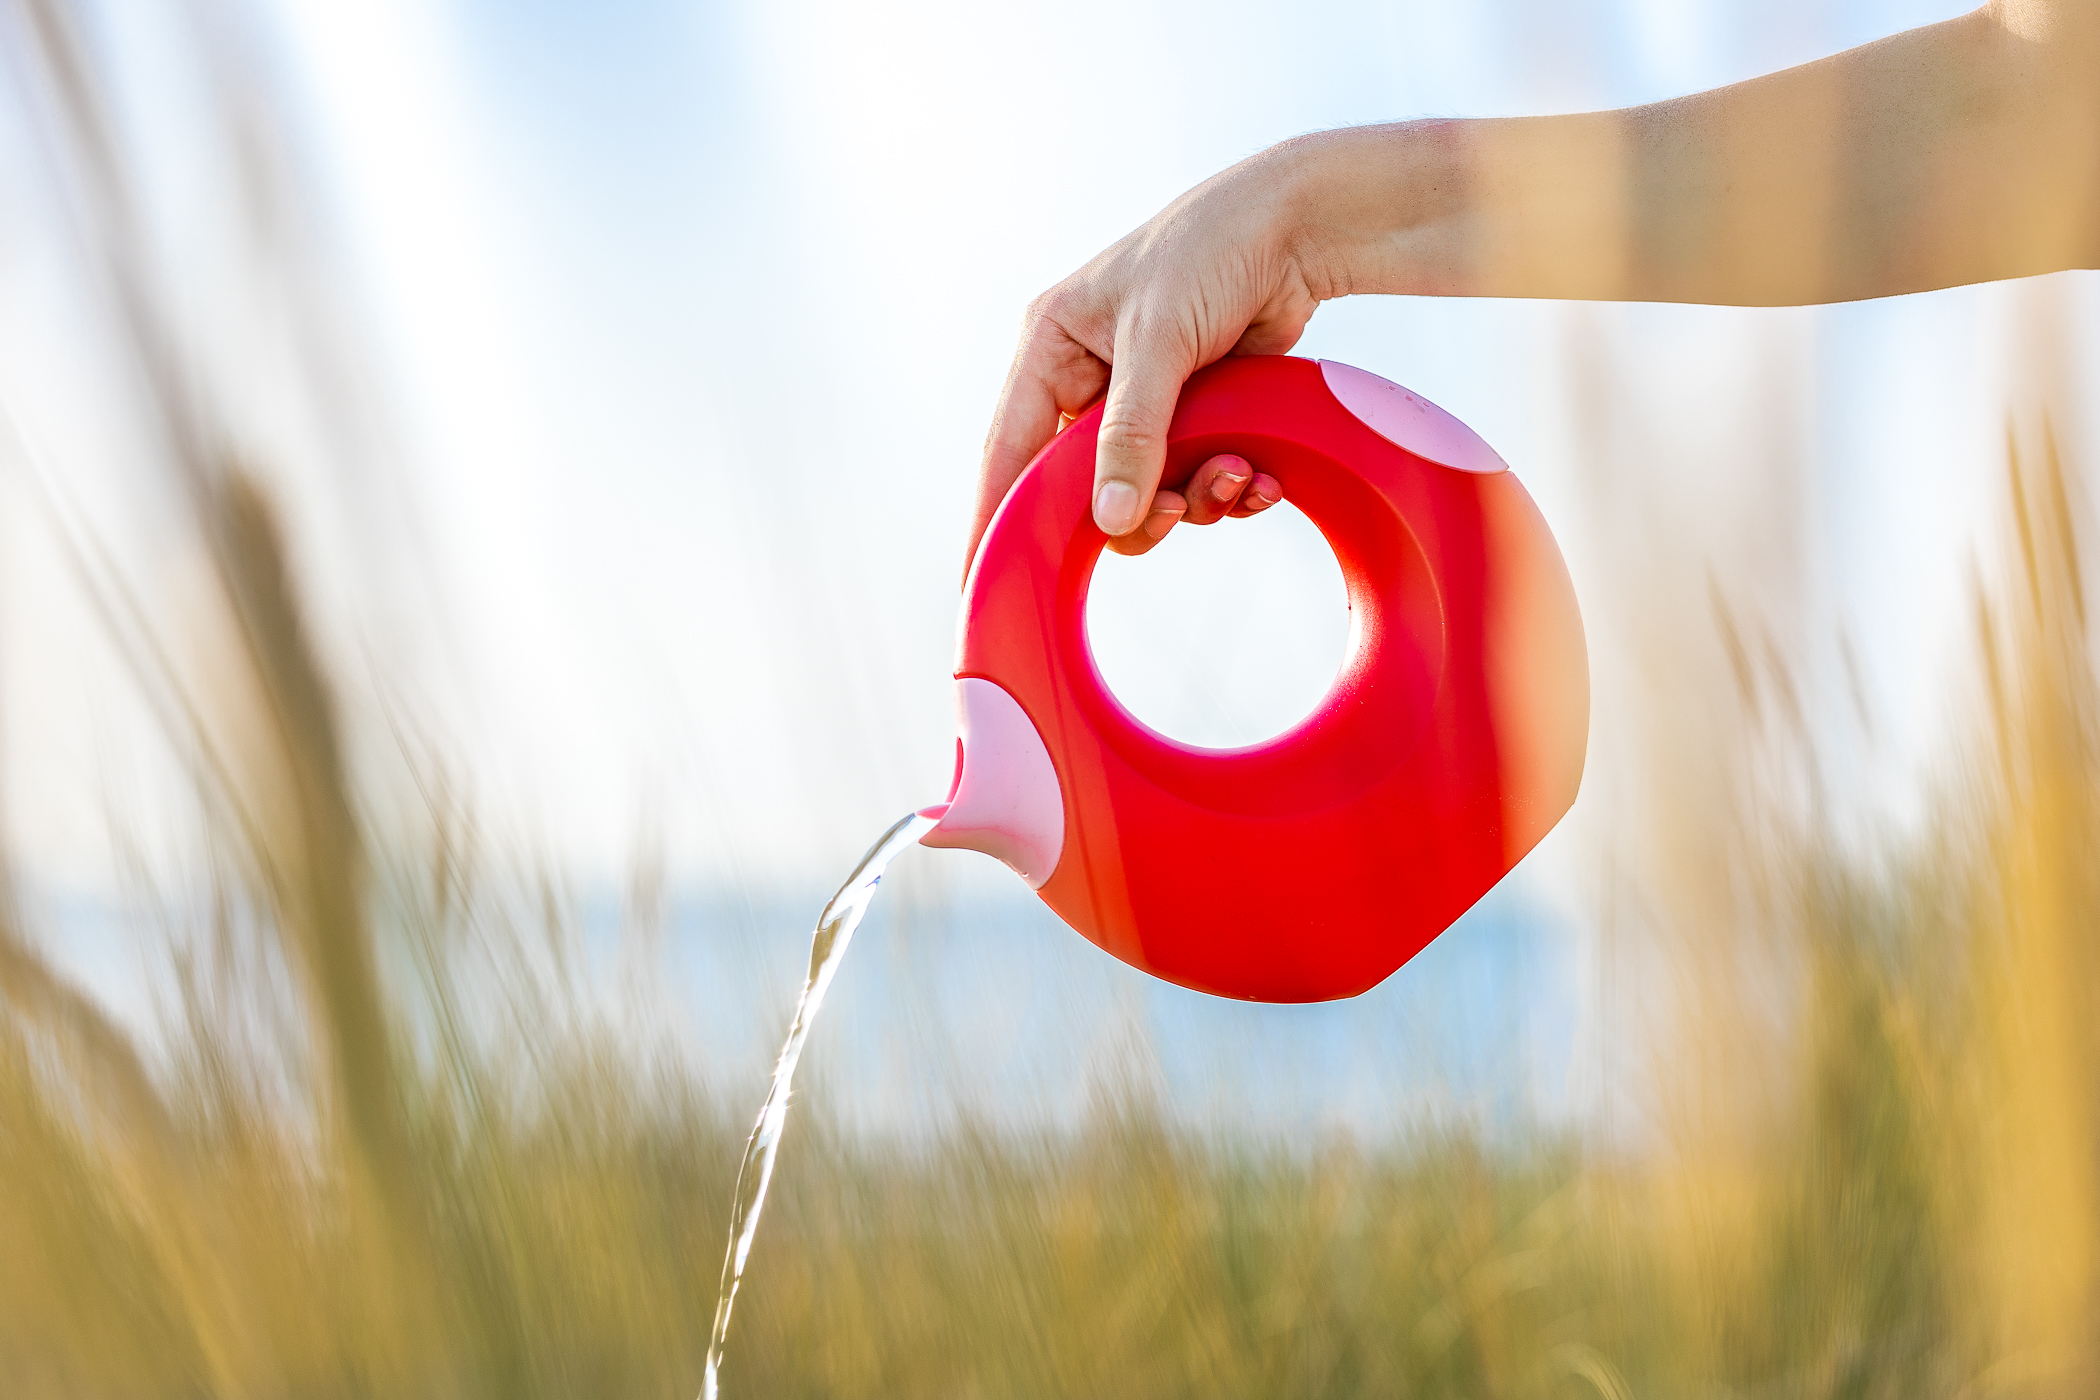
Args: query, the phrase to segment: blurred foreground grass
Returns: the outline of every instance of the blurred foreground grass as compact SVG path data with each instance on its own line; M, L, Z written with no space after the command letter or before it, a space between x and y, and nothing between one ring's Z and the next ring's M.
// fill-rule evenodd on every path
M1428 1130L1372 1152L1339 1141L1297 1153L1180 1135L1134 1090L1072 1137L960 1132L907 1150L799 1126L733 1337L725 1384L748 1396L1968 1396L2094 1394L2099 1173L2100 721L2067 484L2053 460L2010 476L2019 583L1976 613L1988 697L1968 757L1918 836L1857 857L1743 789L1724 862L1730 925L1678 929L1676 1043L1662 1043L1658 1120L1638 1143ZM268 509L238 470L204 476L199 497L245 664L244 739L219 751L227 851L207 918L180 935L181 1008L163 1073L9 930L0 962L0 1369L8 1396L681 1396L696 1388L740 1127L679 1071L635 1057L565 975L558 925L480 888L458 842L440 835L416 861L377 857L340 755L327 685L306 644ZM1769 987L1742 983L1741 928L1756 928ZM1757 1062L1709 1073L1715 1046ZM1765 1087L1756 1112L1734 1098L1745 1079Z
M1840 844L1815 809L1749 779L1691 795L1721 838L1650 895L1666 934L1647 947L1644 1122L1613 1132L1427 1129L1372 1149L1336 1140L1295 1152L1176 1131L1167 1108L1114 1085L1083 1132L1034 1138L965 1129L909 1147L839 1136L815 1113L792 1132L724 1370L731 1395L794 1397L1982 1397L2100 1394L2100 723L2068 476L2043 452L2008 474L2014 582L1975 601L1982 698L1956 764L1915 834ZM720 1105L676 1058L642 1055L592 993L557 909L489 876L439 787L407 838L366 788L270 502L243 465L226 400L190 370L166 292L141 261L151 243L70 3L20 0L24 71L41 74L52 148L89 196L95 258L210 583L197 603L204 664L184 666L89 537L74 538L75 562L192 772L214 855L207 892L142 901L166 913L173 979L167 1043L148 1054L45 964L11 904L0 900L0 1397L686 1397L698 1388L733 1172L756 1082ZM226 103L257 223L282 234L265 105ZM1781 674L1737 645L1744 729Z

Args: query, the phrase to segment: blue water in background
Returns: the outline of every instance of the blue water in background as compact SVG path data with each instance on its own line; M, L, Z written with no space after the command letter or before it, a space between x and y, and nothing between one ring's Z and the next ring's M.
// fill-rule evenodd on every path
M1526 895L1522 872L1512 875L1399 972L1357 999L1304 1006L1255 1005L1193 993L1125 967L1066 927L1018 880L981 855L919 849L897 861L855 942L810 1045L797 1105L855 1134L919 1137L961 1124L1014 1132L1075 1127L1101 1102L1135 1095L1195 1130L1300 1143L1342 1133L1367 1141L1454 1119L1489 1131L1565 1123L1581 1109L1574 1085L1581 1017L1580 938ZM806 969L811 924L832 890L829 882L784 880L761 885L721 883L671 891L654 941L629 937L626 901L616 889L591 890L571 900L576 938L598 1007L640 1047L673 1046L737 1120L755 1109ZM87 990L155 1052L157 1003L169 988L165 922L93 897L49 895L24 899L24 915L61 974Z
M1130 969L1068 929L1018 881L970 854L920 851L898 862L861 933L809 1052L809 1095L845 1126L868 1131L934 1131L964 1118L1008 1128L1074 1124L1102 1097L1139 1091L1192 1127L1308 1141L1333 1131L1372 1139L1456 1116L1485 1127L1563 1121L1574 1109L1572 1082L1580 1018L1577 938L1524 895L1521 878L1506 880L1406 966L1372 991L1348 1001L1298 1006L1253 1005L1192 992ZM667 989L705 1019L694 1029L708 1065L732 1074L717 1090L759 1085L805 967L808 922L823 895L776 892L762 901L716 890L677 901L666 928Z

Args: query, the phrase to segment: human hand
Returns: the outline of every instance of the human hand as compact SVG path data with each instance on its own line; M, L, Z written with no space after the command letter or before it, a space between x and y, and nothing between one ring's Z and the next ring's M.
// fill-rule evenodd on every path
M1192 190L1033 303L985 448L970 539L970 558L1010 485L1061 426L1106 396L1097 452L1093 516L1119 554L1142 555L1179 523L1201 524L1258 513L1282 499L1280 483L1237 455L1206 460L1185 480L1161 484L1166 434L1186 376L1228 353L1285 353L1296 343L1318 302L1334 292L1296 213L1292 142L1231 168Z

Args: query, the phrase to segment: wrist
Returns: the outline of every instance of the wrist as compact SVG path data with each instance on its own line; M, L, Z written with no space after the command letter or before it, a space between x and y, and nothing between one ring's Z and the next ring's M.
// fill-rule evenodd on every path
M1266 152L1280 164L1278 238L1319 299L1366 294L1462 294L1471 280L1459 231L1469 216L1465 153L1467 123L1454 120L1429 120L1341 129L1294 138Z

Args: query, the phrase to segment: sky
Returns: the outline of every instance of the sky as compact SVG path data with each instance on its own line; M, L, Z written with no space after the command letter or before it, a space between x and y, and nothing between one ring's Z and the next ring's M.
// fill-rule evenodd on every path
M521 784L552 844L592 869L616 868L641 821L663 826L677 866L766 869L828 868L945 780L950 749L946 657L976 454L1025 303L1190 184L1277 139L1319 127L1414 115L1542 112L1636 103L1753 75L1955 12L1948 4L1213 5L1061 7L481 3L329 5L282 0L290 65L299 72L371 326L417 449L410 469L448 578L494 784ZM1803 364L1790 401L1826 474L1815 505L1842 546L1809 563L1873 621L1868 664L1893 677L1931 654L1930 630L1885 615L1960 576L1926 577L1970 512L1942 467L1992 431L1989 390L1962 395L1990 354L1991 295L1958 291L1886 306L1792 313L1613 307L1582 323L1613 342L1633 401L1668 447L1696 450L1699 424L1739 414L1752 363L1792 354ZM1277 730L1306 709L1340 653L1332 570L1301 520L1268 532L1219 530L1105 577L1094 626L1111 676L1142 715L1195 740ZM1496 445L1547 507L1582 578L1584 542L1569 478L1566 306L1386 299L1324 308L1300 350L1376 369L1454 410ZM1184 604L1239 577L1262 623L1228 635ZM1924 476L1935 504L1890 500Z
M799 902L813 910L875 833L944 790L953 748L949 654L977 454L1027 301L1206 175L1291 134L1405 116L1541 113L1633 104L1746 78L1957 12L1949 3L1500 0L1481 4L675 4L649 0L268 0L262 7L298 153L398 450L389 467L417 552L413 610L436 637L407 688L430 701L485 813L592 889L614 888L649 844L697 909L741 889L747 977L777 992L799 966ZM2024 296L2069 306L2091 325L2091 280L2055 279L2044 288L1973 288L1850 307L1772 311L1377 298L1323 307L1298 351L1357 364L1417 389L1478 429L1535 494L1568 555L1591 635L1596 720L1590 774L1576 812L1482 916L1566 982L1577 958L1550 930L1580 929L1596 890L1584 873L1616 815L1646 672L1622 617L1627 589L1705 569L1805 652L1845 635L1859 682L1814 687L1862 805L1902 808L1945 728L1973 561L1987 551ZM1303 518L1176 532L1154 556L1104 565L1090 625L1110 681L1148 722L1197 742L1238 742L1283 728L1315 702L1339 657L1344 626L1334 565ZM1102 978L1101 1006L1134 993L985 857L926 851L897 878L980 911L1024 952L929 955L967 984L946 998L999 1019L1026 977ZM9 709L44 792L117 763L48 666ZM12 822L19 861L61 883L92 883L105 811L35 798ZM1327 1066L1415 1021L1428 973L1348 1022ZM1203 1047L1306 1034L1304 1019L1254 1023L1218 1012ZM44 383L48 341L15 339L5 367ZM1855 689L1877 716L1871 743L1843 727ZM1213 1015L1177 993L1145 1004L1167 1019ZM338 571L409 568L393 555L350 554ZM51 623L14 629L16 647L56 646ZM37 304L39 280L15 273L9 306ZM843 983L841 1019L879 1015ZM732 1032L756 1046L772 1033L769 1013ZM996 1027L955 1043L994 1054Z

